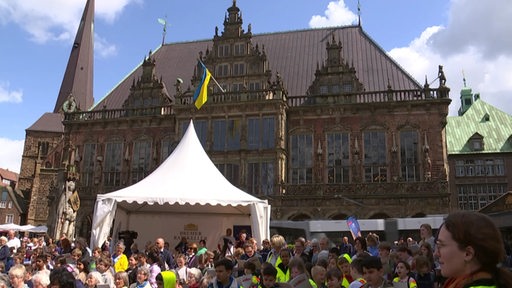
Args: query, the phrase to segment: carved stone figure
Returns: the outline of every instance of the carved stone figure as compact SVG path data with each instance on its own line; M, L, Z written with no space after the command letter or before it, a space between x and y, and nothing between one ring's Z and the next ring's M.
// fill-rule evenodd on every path
M76 183L72 180L67 180L64 189L59 200L58 213L57 233L56 237L60 237L60 235L65 234L72 238L74 234L75 230L75 224L77 211L80 206L80 200L78 194L76 190Z
M443 71L443 66L441 65L439 65L438 77L439 81L439 85L440 87L444 87L446 83L446 77Z
M431 181L432 175L432 165L431 160L429 154L429 148L425 146L424 151L425 155L424 156L425 174L425 181Z

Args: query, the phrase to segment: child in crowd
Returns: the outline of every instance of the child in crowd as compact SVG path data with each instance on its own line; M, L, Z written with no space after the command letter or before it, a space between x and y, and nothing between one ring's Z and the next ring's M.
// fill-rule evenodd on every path
M100 273L103 280L101 284L108 284L111 288L115 287L113 274L111 270L112 260L108 257L107 257L103 255L98 258L96 264L96 270Z
M89 268L89 260L86 258L88 257L81 257L81 258L77 260L76 265L78 272L79 273L77 279L79 280L85 285L87 277L90 271Z
M326 270L324 267L317 265L316 265L311 268L311 276L313 281L316 285L316 287L314 288L326 288Z
M405 261L399 260L396 267L396 272L397 276L393 280L393 286L396 287L413 288L417 288L417 286L416 282L414 278L410 276L411 269L409 264Z
M270 264L266 265L263 265L262 268L261 275L262 273L260 284L257 288L276 288L280 285L276 282L277 272L276 268Z
M281 249L280 254L281 263L280 263L276 266L277 272L277 276L276 281L279 282L288 282L290 279L290 274L289 265L291 257L291 250L284 248L285 249Z
M418 255L415 259L417 273L414 273L414 278L416 281L418 288L433 288L435 283L435 274L431 268L431 264L428 258L422 255Z
M175 259L177 267L176 266L176 271L180 279L182 286L184 283L185 285L188 278L188 270L189 270L186 264L186 255L182 254L178 254Z
M76 248L72 250L71 255L72 263L70 263L68 264L76 265L78 260L82 257L82 251L79 249Z
M381 242L378 247L379 249L379 256L383 265L384 272L385 276L384 276L387 280L391 281L393 278L395 263L391 255L391 244L388 242Z
M348 287L349 285L353 280L353 279L350 274L350 264L352 261L351 257L347 254L342 254L344 255L339 256L337 262L337 268L342 272L343 276L342 283L341 283L343 287Z
M102 251L100 247L95 247L92 251L92 258L90 262L90 268L89 266L90 271L96 271L96 263L100 256Z
M343 275L339 269L333 268L335 269L329 269L326 274L327 287L330 288L338 288L347 287L342 285Z
M129 283L132 284L136 282L136 278L139 261L138 262L139 256L138 254L132 254L128 259L128 261L129 265L127 270L125 271L128 273Z
M244 271L244 275L250 275L251 277L251 281L252 285L259 283L259 279L256 270L256 265L255 263L250 261L246 261L243 265Z
M352 277L354 280L349 284L348 288L359 288L366 284L366 280L362 277L363 273L363 269L362 264L364 257L363 255L362 257L355 258L350 265L350 273Z
M24 265L25 267L25 274L24 281L28 288L33 288L32 275L33 277L33 269L32 265L28 264L29 265Z
M384 273L382 263L379 257L371 256L365 256L362 262L363 272L364 277L367 282L364 287L374 288L378 287L383 288L393 287L393 284L388 281L383 277Z
M150 266L149 262L148 264L147 261L147 256L144 252L140 252L138 255L138 266L140 267L144 267L149 268Z

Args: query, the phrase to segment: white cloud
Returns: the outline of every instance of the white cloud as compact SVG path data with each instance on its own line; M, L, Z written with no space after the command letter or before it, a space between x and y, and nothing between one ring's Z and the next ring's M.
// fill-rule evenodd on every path
M451 96L450 115L456 115L460 105L460 91L463 86L463 71L468 85L473 91L481 94L481 99L512 115L512 57L510 39L504 36L512 33L512 25L502 25L502 34L492 32L496 25L495 21L489 21L488 17L478 17L482 13L470 14L481 9L487 15L495 15L500 19L503 11L512 11L512 1L501 1L503 5L490 5L484 1L454 0L450 10L450 21L446 27L429 27L406 47L393 48L389 53L400 65L422 84L427 74L430 82L437 77L437 65L443 65L448 85L451 89ZM467 18L459 16L469 14L474 16ZM480 18L483 21L475 23L470 22ZM433 82L432 87L437 87L437 82ZM481 33L481 31L489 31L489 33ZM505 29L511 31L505 33Z
M8 82L0 82L0 103L4 102L21 103L23 94L22 90L18 89L19 90L10 90L10 83Z
M69 41L73 40L86 2L85 0L25 0L21 1L0 1L0 19L2 24L12 22L18 25L29 34L32 40L38 43L45 43L49 41ZM109 0L107 1L97 1L95 6L96 18L100 18L109 22L113 22L128 4L135 2L140 4L141 0Z
M356 14L349 10L347 6L345 5L344 0L338 0L337 2L333 1L329 3L326 11L324 12L325 16L315 15L310 19L309 26L313 28L335 26L350 25L356 22L358 18Z
M94 37L94 44L96 53L103 58L106 58L110 56L117 55L117 46L114 44L109 43L106 39L99 36L99 35L95 34Z
M0 138L0 147L2 147L0 150L0 168L8 169L14 172L19 173L21 165L21 161L23 150L24 140L15 140L4 138Z

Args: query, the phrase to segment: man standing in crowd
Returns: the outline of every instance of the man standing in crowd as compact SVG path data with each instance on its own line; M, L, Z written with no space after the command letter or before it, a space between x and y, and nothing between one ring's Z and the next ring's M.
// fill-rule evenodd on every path
M346 236L342 238L342 242L339 248L341 254L348 254L351 258L354 254L354 249L352 244L350 242L349 244L348 236L347 238Z
M225 257L225 256L229 255L233 255L233 251L236 240L232 235L232 233L233 233L231 228L227 228L226 231L226 235L222 236L219 240L217 247L221 252L221 256Z
M158 248L160 251L160 257L165 264L167 269L174 269L175 267L175 263L172 255L169 250L165 249L164 246L165 242L163 238L157 238L155 242L155 244Z
M21 242L20 239L15 236L15 231L13 230L9 230L7 236L8 239L7 246L11 248L12 247L14 247L14 251L12 252L16 253L16 250L21 246Z

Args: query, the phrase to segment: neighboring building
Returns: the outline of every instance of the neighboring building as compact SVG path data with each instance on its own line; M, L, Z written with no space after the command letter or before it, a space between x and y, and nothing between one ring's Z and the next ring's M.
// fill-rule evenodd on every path
M460 93L461 105L458 116L448 117L448 123L446 129L450 177L449 181L452 201L458 209L469 210L479 210L497 199L508 191L512 191L512 116L483 101L478 94L473 94L471 88L464 86Z
M503 236L505 240L508 245L512 245L512 192L509 191L496 199L496 200L479 210L479 212L483 213L489 216L500 229Z
M13 189L17 187L16 186L18 181L18 173L10 171L7 169L0 168L0 186L9 186L13 188Z
M447 158L445 128L450 100L442 67L433 67L440 79L438 88L421 85L388 56L384 50L367 35L360 25L253 35L249 24L246 32L242 26L242 15L235 2L227 9L222 32L216 26L213 40L166 44L150 55L101 101L92 107L88 73L92 71L92 60L87 58L91 45L87 43L91 31L93 1L89 0L75 41L66 73L79 78L70 85L64 80L54 112L46 114L27 130L20 180L21 189L31 194L28 222L34 224L54 225L57 216L53 212L65 180L76 179L81 202L77 217L77 232L85 236L91 229L91 216L96 195L116 190L135 183L151 173L173 150L192 118L201 142L214 163L233 184L256 196L268 199L272 206L272 220L343 219L352 214L360 218L406 217L448 213L452 205L447 182ZM202 74L196 59L202 60L225 91L210 81L208 102L198 111L193 104L192 96Z
M26 212L25 198L21 194L17 189L18 175L17 173L1 168L0 169L0 224L12 223L17 224L25 224Z

